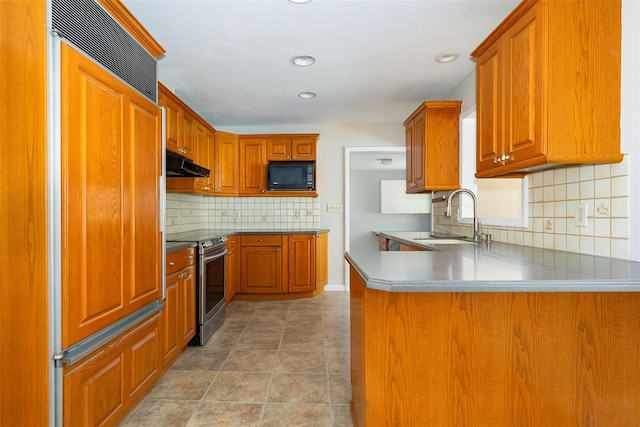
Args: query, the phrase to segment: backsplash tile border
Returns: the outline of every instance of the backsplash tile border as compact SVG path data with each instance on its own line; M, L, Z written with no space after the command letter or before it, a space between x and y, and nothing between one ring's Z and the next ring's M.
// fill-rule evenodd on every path
M591 164L566 166L530 173L529 178L528 224L527 228L489 226L483 227L483 232L491 234L494 241L506 243L623 259L629 259L629 156L626 155L621 163L613 164ZM444 203L435 203L433 209L433 229L437 231L470 236L472 233L472 225L458 223L454 217L444 217ZM587 227L578 227L574 225L575 206L578 202L587 203ZM451 203L455 206L458 202L457 196Z
M200 229L239 230L281 230L285 231L318 229L320 221L319 201L315 198L297 197L212 197L192 194L168 193L166 199L165 233L170 234Z

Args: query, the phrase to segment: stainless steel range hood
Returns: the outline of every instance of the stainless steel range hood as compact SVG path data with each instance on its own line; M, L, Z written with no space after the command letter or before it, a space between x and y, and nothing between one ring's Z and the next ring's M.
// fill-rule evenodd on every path
M210 170L194 163L189 159L171 151L167 150L166 153L166 177L206 177L210 176Z

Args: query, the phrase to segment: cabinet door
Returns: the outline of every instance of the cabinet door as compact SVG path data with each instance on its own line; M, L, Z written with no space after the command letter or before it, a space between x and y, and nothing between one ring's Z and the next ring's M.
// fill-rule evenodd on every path
M158 314L125 333L77 364L63 370L63 426L91 426L116 425L126 414L151 388L160 375L158 353Z
M166 115L166 149L184 155L189 154L181 150L179 145L180 135L180 107L170 99L160 90L158 97L158 101L159 105L165 107Z
M267 161L276 161L291 160L291 138L285 137L271 137L267 139Z
M162 313L161 322L161 350L163 366L165 366L176 357L179 351L179 333L178 328L179 314L179 310L178 306L179 302L179 292L178 285L180 281L181 270L166 277L165 305L161 312Z
M214 175L214 167L213 163L214 149L212 134L199 121L195 120L192 126L192 130L194 154L194 162L210 170L210 176L194 178L195 182L195 190L204 193L212 192Z
M504 139L503 128L503 96L504 80L502 79L504 70L502 65L503 61L504 48L501 39L478 59L477 68L477 146L476 161L477 171L486 171L500 166L498 159L503 153L502 147Z
M316 160L316 138L306 137L297 137L291 139L291 160L300 160L311 161Z
M240 194L260 194L266 192L266 138L262 137L242 137L239 139L240 167Z
M178 323L179 332L180 348L184 348L195 335L196 331L196 285L195 264L180 272L180 280L178 284L178 295L179 299L178 306L178 314L180 319Z
M542 71L543 67L543 29L538 14L543 5L538 4L525 13L505 34L505 139L504 154L509 156L507 163L529 159L542 154L542 121L544 96Z
M65 349L161 297L161 236L159 222L159 177L161 173L161 114L157 106L92 61L63 43L61 48L62 66L61 202L62 206L62 344Z
M417 115L413 121L413 131L410 150L411 165L412 189L416 189L423 188L425 184L425 138L426 114L424 110L419 114Z
M316 240L314 235L298 234L293 234L288 236L288 264L289 268L288 283L288 292L292 293L299 292L314 291L316 287L315 267L316 267Z
M195 131L194 128L194 118L187 112L183 109L181 109L180 119L181 127L181 131L179 143L180 147L180 153L186 157L193 159L194 157L194 141L195 137L194 135Z
M237 254L237 242L235 237L230 237L227 242L226 246L228 251L225 259L226 265L226 278L225 301L228 304L233 298L237 292L239 273L239 258Z
M322 289L328 282L328 233L321 233L316 235L316 263L315 267L316 285L316 289Z
M238 135L227 133L217 132L215 135L215 153L214 160L215 164L214 168L215 172L214 185L216 195L237 195L239 192L239 158Z
M241 248L241 292L246 293L263 294L278 293L282 293L282 253L280 247L260 246L249 246Z

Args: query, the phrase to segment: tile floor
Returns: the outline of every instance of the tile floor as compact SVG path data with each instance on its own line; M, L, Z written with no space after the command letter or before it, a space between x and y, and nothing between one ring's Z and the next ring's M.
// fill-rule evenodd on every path
M349 404L351 396L349 369L349 300L347 292L325 292L313 298L288 301L234 301L227 307L225 323L204 347L189 347L151 391L123 422L121 426L303 426L353 426Z

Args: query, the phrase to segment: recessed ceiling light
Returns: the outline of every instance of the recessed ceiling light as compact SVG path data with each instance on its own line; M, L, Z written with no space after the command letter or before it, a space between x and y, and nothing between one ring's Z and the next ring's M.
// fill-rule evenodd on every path
M439 63L447 63L455 61L459 57L459 53L455 52L446 52L439 54L435 57L435 61Z
M314 57L305 55L300 55L302 56L297 56L293 58L292 62L296 65L302 67L313 65L316 61Z
M289 0L290 2L298 4L302 4L310 2L312 0Z
M316 94L313 92L300 92L297 96L303 99L312 99L316 97Z

